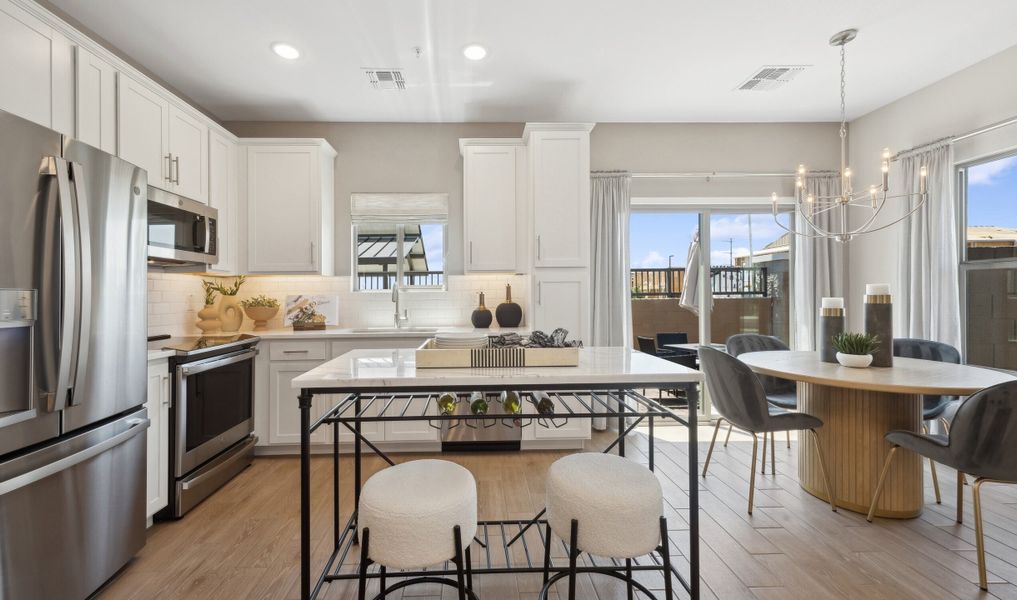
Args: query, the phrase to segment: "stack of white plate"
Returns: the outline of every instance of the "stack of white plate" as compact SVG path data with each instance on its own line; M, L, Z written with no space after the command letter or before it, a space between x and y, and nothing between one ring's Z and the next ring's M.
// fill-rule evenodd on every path
M485 348L489 346L489 337L485 334L480 334L463 332L461 333L439 333L435 335L435 342L434 347L438 349L468 349Z

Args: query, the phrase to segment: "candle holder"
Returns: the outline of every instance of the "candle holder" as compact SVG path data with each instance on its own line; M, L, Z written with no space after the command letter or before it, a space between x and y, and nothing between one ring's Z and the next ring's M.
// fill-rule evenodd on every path
M873 354L872 367L891 367L893 363L893 332L892 309L892 296L888 293L865 294L864 312L865 332L877 336L879 340L878 349Z
M823 308L820 313L819 332L820 337L819 342L820 361L824 362L833 363L838 363L836 356L837 352L832 343L833 338L845 331L845 312L843 308Z

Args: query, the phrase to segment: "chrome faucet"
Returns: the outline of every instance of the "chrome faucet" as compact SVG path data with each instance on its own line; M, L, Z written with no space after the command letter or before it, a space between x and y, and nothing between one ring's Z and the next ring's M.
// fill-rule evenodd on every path
M395 306L394 317L394 324L396 328L401 328L409 324L408 310L404 309L400 312L400 293L401 287L398 282L393 284L392 293L392 300Z

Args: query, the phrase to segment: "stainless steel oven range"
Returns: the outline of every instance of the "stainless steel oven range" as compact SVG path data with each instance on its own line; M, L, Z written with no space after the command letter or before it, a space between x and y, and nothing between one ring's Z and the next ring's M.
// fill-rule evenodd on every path
M162 347L177 352L169 361L173 384L170 426L170 503L158 517L179 518L251 464L256 439L253 433L255 355L260 338L246 334L185 338L170 338Z

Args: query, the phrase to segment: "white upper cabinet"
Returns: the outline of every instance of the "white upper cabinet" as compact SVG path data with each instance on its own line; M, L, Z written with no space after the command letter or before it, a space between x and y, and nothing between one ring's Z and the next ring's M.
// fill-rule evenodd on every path
M569 331L569 338L583 341L586 345L590 345L589 332L589 318L590 302L589 277L587 269L537 269L534 276L534 305L530 312L530 322L533 329L549 332L560 326Z
M117 114L117 71L113 66L79 45L76 49L75 77L76 85L75 122L75 137L84 142L112 154L116 154Z
M208 153L209 131L205 124L177 107L171 104L169 114L169 148L172 183L172 191L183 196L202 202L208 203Z
M335 151L325 140L262 140L242 140L246 148L247 256L247 273L313 273L331 276L334 272L334 209L333 182Z
M167 99L129 76L120 73L118 79L118 152L120 157L147 171L149 185L172 191L171 164L169 153L169 117L170 105Z
M169 99L132 78L121 73L118 79L118 148L120 157L148 171L148 184L202 202L208 202L208 129L207 125L171 103Z
M219 260L217 264L208 266L210 271L228 274L237 274L238 245L237 168L237 145L235 141L214 130L209 133L208 204L218 210L217 233L217 249Z
M74 134L74 64L73 47L69 40L44 22L8 0L0 0L0 109L4 110L66 134Z
M464 271L517 271L517 212L519 191L518 177L525 151L521 141L509 142L502 140L464 139L460 141L464 167Z
M568 125L556 124L527 124L524 134L529 149L534 230L534 267L588 267L590 251L590 197L589 132L592 126L585 124Z

